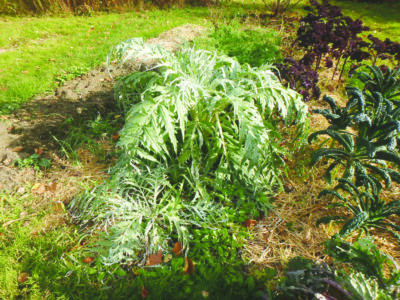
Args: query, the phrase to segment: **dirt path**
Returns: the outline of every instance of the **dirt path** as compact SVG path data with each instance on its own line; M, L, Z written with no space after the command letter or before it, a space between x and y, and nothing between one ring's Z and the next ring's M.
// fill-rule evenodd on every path
M29 181L35 173L29 170L22 170L11 167L13 161L18 158L24 158L33 154L36 148L41 148L48 157L51 153L60 149L54 138L62 139L65 135L62 124L69 118L76 120L83 120L104 113L115 110L113 87L115 83L115 78L130 73L138 66L145 64L139 60L122 66L111 66L110 71L114 79L110 78L105 66L99 68L66 83L55 91L52 95L36 97L22 108L16 111L10 116L0 118L0 189L14 190L22 183ZM148 43L159 44L163 47L175 52L185 40L190 42L197 36L205 32L205 28L195 25L187 24L162 33L159 37L145 41Z

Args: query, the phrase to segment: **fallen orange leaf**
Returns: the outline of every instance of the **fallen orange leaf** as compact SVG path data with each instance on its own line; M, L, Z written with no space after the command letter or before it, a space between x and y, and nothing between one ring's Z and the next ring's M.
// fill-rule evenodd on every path
M147 291L145 287L144 288L144 284L142 287L142 291L141 294L142 298L146 298L148 296L149 292L150 291Z
M162 263L162 259L163 255L162 256L162 251L160 251L156 254L151 254L147 259L146 266L156 265Z
M23 150L25 148L22 146L18 146L14 148L13 147L12 152L19 152Z
M180 242L176 242L174 245L174 249L173 247L172 252L173 252L177 255L180 256L182 253L182 244Z
M29 276L29 274L25 272L21 272L18 277L18 279L17 279L19 283L23 283L28 280Z
M185 261L184 270L183 274L187 274L192 275L194 272L194 264L192 260L186 257L185 256Z
M244 224L246 227L252 227L256 225L257 224L255 220L249 219L245 221Z
M88 264L94 261L94 257L87 257L83 259L83 262Z
M37 184L32 188L32 192L36 194L42 194L46 192L46 188L44 184Z
M53 204L53 208L55 212L63 212L64 208L63 204L61 202L57 202Z
M39 148L35 148L35 153L40 155L43 154L43 149Z
M50 185L48 187L49 191L54 192L55 192L57 186L57 182L55 181Z

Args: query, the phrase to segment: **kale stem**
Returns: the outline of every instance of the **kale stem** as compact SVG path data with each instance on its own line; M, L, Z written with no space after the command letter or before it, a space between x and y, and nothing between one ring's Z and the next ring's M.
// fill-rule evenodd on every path
M339 76L338 81L340 81L343 74L346 63L347 63L348 57L346 57L343 64L341 71Z
M340 55L337 60L337 62L333 73L331 81L332 80L333 80L339 65L341 57L343 56L341 55Z

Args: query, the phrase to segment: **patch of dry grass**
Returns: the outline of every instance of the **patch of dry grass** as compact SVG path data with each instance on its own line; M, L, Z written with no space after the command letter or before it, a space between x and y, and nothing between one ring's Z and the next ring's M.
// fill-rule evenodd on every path
M318 194L324 189L329 187L325 181L323 176L327 166L321 162L312 168L308 164L311 152L319 146L314 144L305 146L302 150L294 154L288 162L289 176L285 179L283 191L275 196L274 209L253 227L253 233L254 239L249 240L245 248L245 256L249 261L250 269L257 269L272 268L280 270L290 258L300 256L317 261L333 262L324 252L324 242L340 230L340 225L332 223L316 227L317 220L328 215L345 215L350 212L340 208L327 208L331 203L331 198L325 197L318 199ZM400 262L400 244L393 235L384 231L372 230L371 235L375 238L375 243L380 250ZM310 114L310 126L312 132L326 128L329 124L320 114ZM383 193L383 197L389 200L397 199L400 192L400 186L394 183L390 189L386 189ZM310 110L317 108L326 108L327 104L321 101L314 101L310 103ZM342 91L334 91L332 97L339 102L339 105L344 105L345 101L341 95ZM391 217L393 224L400 224L400 217ZM359 234L355 233L349 238L350 242L358 238Z

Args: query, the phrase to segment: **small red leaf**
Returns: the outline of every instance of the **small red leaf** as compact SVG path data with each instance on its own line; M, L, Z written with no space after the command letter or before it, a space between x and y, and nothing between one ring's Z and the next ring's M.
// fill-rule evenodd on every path
M40 184L38 183L36 184L35 184L31 191L35 194L44 194L46 191L46 186L44 184Z
M55 212L63 212L64 208L63 204L61 202L57 202L53 204L53 208Z
M184 270L183 274L187 274L192 275L194 272L194 264L192 260L186 257L185 256L185 261Z
M14 148L13 147L12 152L19 152L23 150L25 148L23 146L19 146Z
M94 261L94 257L87 257L83 259L83 262L88 264Z
M173 247L172 252L173 252L177 255L180 256L182 253L182 244L180 242L176 242L174 245L174 249Z
M146 266L150 266L155 265L162 263L162 259L163 255L162 256L162 251L160 251L156 254L151 254L147 259Z
M257 224L255 220L249 219L245 221L244 224L245 226L250 228L251 227L255 226Z
M57 182L55 181L50 185L48 186L48 190L52 192L55 192L57 186Z
M43 154L43 149L39 148L35 148L35 153L40 155Z
M142 291L141 294L142 298L146 298L148 296L149 292L150 291L147 291L145 287L144 288L144 284L142 287Z
M23 283L28 280L29 276L29 274L25 272L21 272L18 277L18 279L17 279L19 283Z
M117 139L121 136L117 133L113 135L112 138L113 141L117 140Z

